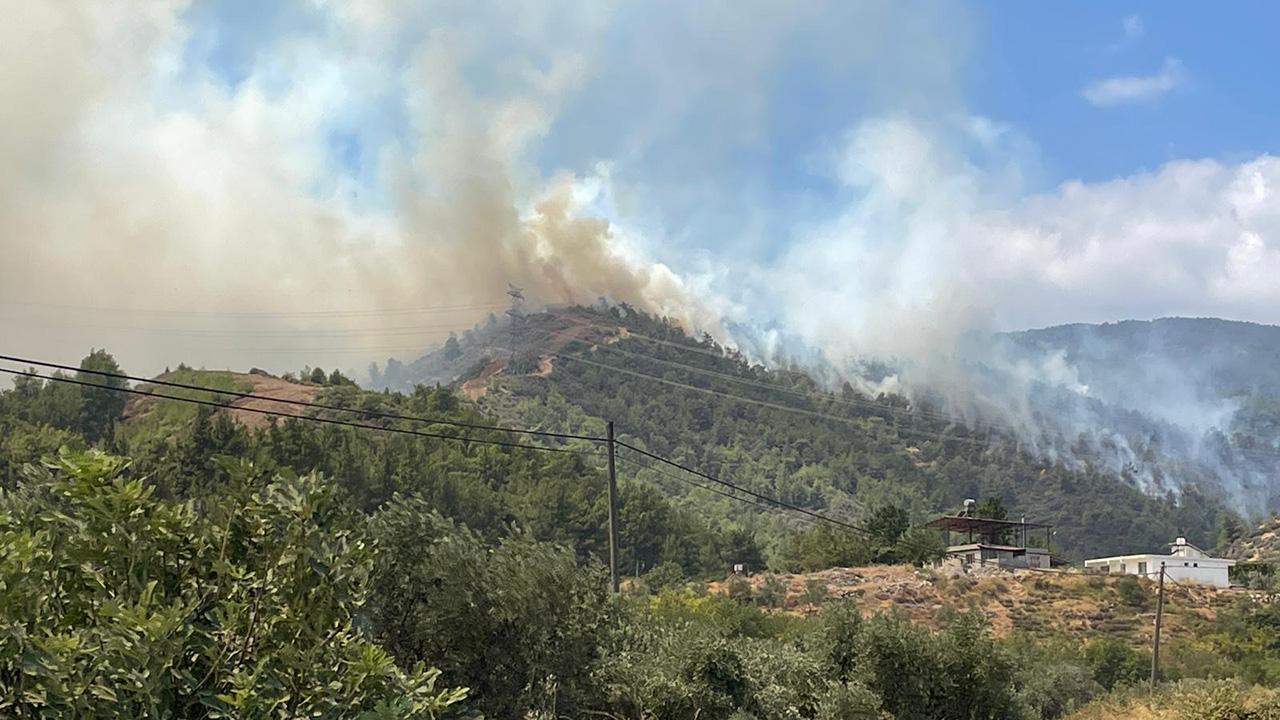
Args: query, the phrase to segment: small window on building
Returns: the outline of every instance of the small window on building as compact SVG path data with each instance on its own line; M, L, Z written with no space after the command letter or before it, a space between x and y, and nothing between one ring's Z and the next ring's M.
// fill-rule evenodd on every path
M1194 563L1192 563L1193 568L1194 567L1198 567L1198 562Z
M1138 574L1146 576L1147 572L1147 562L1138 562Z
M1185 562L1184 563L1184 567L1189 567L1190 564Z

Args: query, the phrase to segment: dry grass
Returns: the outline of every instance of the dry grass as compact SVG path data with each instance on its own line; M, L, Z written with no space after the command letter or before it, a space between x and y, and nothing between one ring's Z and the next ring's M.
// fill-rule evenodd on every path
M1280 694L1275 690L1257 686L1247 687L1231 681L1190 681L1160 688L1154 696L1139 687L1111 694L1067 716L1065 720L1274 720L1280 717Z
M927 626L937 627L945 609L982 611L997 636L1007 636L1016 630L1036 634L1087 637L1102 633L1121 636L1136 642L1145 641L1154 618L1155 584L1139 580L1147 595L1144 606L1137 607L1125 602L1116 588L1117 578L1072 572L988 571L976 575L952 574L942 570L921 570L906 566L873 566L858 568L837 568L814 573L777 575L786 587L785 612L808 614L820 612L821 608L805 602L806 583L812 580L826 585L828 600L852 599L865 615L891 611ZM1165 626L1167 637L1189 636L1203 619L1210 619L1241 596L1239 591L1190 586L1166 586ZM716 582L709 585L712 592L727 592L726 582ZM749 579L757 590L766 576L760 574Z

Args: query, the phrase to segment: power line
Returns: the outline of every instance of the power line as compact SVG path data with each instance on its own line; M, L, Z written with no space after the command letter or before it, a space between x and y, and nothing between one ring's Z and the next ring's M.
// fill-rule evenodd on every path
M665 464L720 485L757 498L762 503L714 490L696 483L695 485L742 502L746 502L755 505L764 505L765 509L779 508L801 514L801 520L824 522L874 539L878 534L864 526L836 519L771 497L731 482L700 471L621 441L617 440L617 445L657 462ZM903 548L932 552L938 549L936 545L927 545L922 542L915 542L910 538L903 536L898 541ZM689 482L670 474L662 473L669 477Z
M699 483L689 478L665 471L660 468L656 467L656 463L651 462L647 463L629 456L618 456L625 462L641 469L647 470L663 477L673 480L740 502L770 511L777 510L774 506L748 498L743 497ZM807 522L818 522L811 518L801 517L797 519Z
M809 399L816 399L911 417L922 417L978 429L1016 432L1016 428L1009 425L967 419L959 416L927 410L919 407L902 408L878 402L871 399L863 400L840 397L829 391L810 393L781 385L739 376L657 357L649 354L631 352L607 343L600 346L605 350L685 369L736 382L772 391L790 394ZM623 327L626 335L619 335L619 340L636 339L671 347L683 351L699 353L718 360L734 362L734 357L705 348L657 338L631 331ZM590 323L589 326L597 329L618 331L618 326ZM575 339L571 341L586 345L585 341ZM767 372L779 372L765 367Z
M496 310L506 306L498 303L482 303L411 307L352 310L297 311L291 312L269 311L237 311L191 310L89 306L11 301L6 301L0 304L21 306L119 313L201 317L252 318L311 317L373 317L387 315L429 314L481 310Z
M852 425L866 430L863 420L835 415L818 411L795 407L697 386L574 356L560 353L551 353L552 356L676 387L778 410ZM893 426L894 433L936 438L946 441L967 443L982 447L988 447L990 443L978 439L943 435L945 434L897 426Z
M870 400L862 400L838 396L828 391L809 392L774 383L767 382L657 357L648 354L631 352L608 344L599 347L607 351L704 374L729 381L776 392L788 394L810 400L818 400L845 405L911 417L922 417L978 429L999 430L1013 430L1010 426L973 420L926 410L918 407L902 408ZM718 356L723 360L732 360L726 356ZM679 348L679 343L666 343ZM586 344L579 339L573 342ZM632 333L634 337L645 337Z
M902 408L880 403L870 399L862 400L839 397L825 390L813 393L662 358L648 354L624 350L615 344L593 344L593 351L599 349L704 374L722 379L776 392L789 394L806 399L854 406L910 418L924 418L963 426L970 429L986 431L989 436L992 432L1019 434L1018 428L1010 424L972 419L916 407ZM671 347L684 352L696 352L715 359L733 362L737 359L727 354L703 347L656 338L620 326L597 323L587 323L590 327L617 332L621 329L626 334L618 334L619 340L636 339ZM983 441L942 435L938 433L910 428L896 427L898 434L940 438L944 440L966 442L989 446L989 438ZM1280 458L1280 453L1232 447L1232 451L1244 457ZM639 373L643 377L689 389L726 396L732 395ZM761 403L755 399L733 395L745 402ZM1105 462L1106 458L1099 454L1084 454ZM792 407L791 412L815 412ZM571 340L585 346L587 341ZM622 372L637 373L618 368Z
M790 503L776 499L770 496L700 471L659 455L618 440L616 444L650 459L670 466L720 485L750 496L770 505L804 515L816 520L832 524L846 529L865 534L872 535L871 531L853 524L823 515Z
M148 379L129 375L4 355L0 355L0 360L31 366L38 366L52 369L91 374L96 376L230 396L245 399L269 401L301 407L357 414L375 418L448 425L472 429L502 432L568 440L582 440L594 442L604 442L604 438L585 435L518 428L512 428L436 418L358 409L300 400L289 399L157 379ZM234 409L241 410L248 408L230 406Z
M0 373L111 391L193 404L220 409L258 414L369 430L437 439L458 441L550 452L568 453L580 455L599 455L599 451L532 445L516 442L443 434L402 428L371 425L329 418L302 415L251 407L242 407L210 401L160 393L133 388L108 386L55 375L46 376L33 372L0 368Z
M336 328L332 329L266 328L225 328L151 327L131 325L101 325L94 323L55 322L50 324L66 327L81 327L93 329L179 336L205 337L236 336L272 338L296 336L341 337L385 337L418 336L425 334L438 334L446 332L465 332L471 328L456 323L440 325L402 325L383 327Z
M136 388L110 386L57 375L46 376L33 372L0 368L1 373L185 403L233 411L239 411L346 427L445 440L449 440L549 452L571 453L582 456L599 455L599 450L584 450L543 446L507 441L450 435L403 428L380 426L322 417L302 415L253 407L239 407L231 404L167 394ZM371 416L459 426L490 431L516 432L551 437L597 441L602 439L589 436L510 428L360 410L278 398L167 381L153 381L126 375L0 355L0 360L18 362L118 379L137 381L195 391L354 413L363 413ZM621 441L616 444L637 454L746 495L750 498L715 489L629 458L627 460L659 474L729 498L767 510L778 508L801 514L801 519L811 522L820 521L872 537L873 532L865 528L811 511L702 472Z

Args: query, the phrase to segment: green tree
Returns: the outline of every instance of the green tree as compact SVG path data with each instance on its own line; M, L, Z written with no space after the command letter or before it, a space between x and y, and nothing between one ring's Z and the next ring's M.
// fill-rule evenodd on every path
M375 631L400 662L409 666L429 659L441 667L444 682L471 688L471 703L490 717L516 718L537 710L572 716L599 695L590 670L600 654L599 642L607 635L608 590L600 564L582 568L572 551L516 534L490 547L475 533L441 517L422 499L397 497L372 520L372 533L379 549L369 612Z
M1003 520L1007 519L1007 511L1000 497L991 496L983 499L975 506L974 513L976 517L987 519L999 520Z
M256 491L245 484L202 507L156 500L146 482L127 477L127 460L95 452L62 455L51 468L33 470L16 491L0 495L0 665L0 708L19 717L336 717L357 713L379 718L435 718L463 697L464 691L437 689L438 670L399 670L388 653L366 639L356 627L357 611L365 599L370 558L368 546L353 532L328 526L335 510L331 487L319 477L277 478Z
M867 520L866 526L875 540L885 547L892 547L910 526L910 519L906 510L893 504L886 504L875 509Z
M1224 509L1218 513L1217 520L1218 533L1217 538L1217 548L1225 549L1233 542L1243 536L1245 528L1240 516L1234 512Z
M80 404L80 428L87 440L92 443L110 436L114 423L123 413L127 397L122 390L128 386L124 379L96 374L88 371L94 371L118 375L122 372L114 357L104 350L94 349L80 363L81 371L76 374L76 380L102 387L79 386Z
M894 555L898 562L920 566L924 566L942 559L945 552L945 548L940 537L935 531L922 527L913 527L903 534L899 539L894 549Z
M1094 639L1085 646L1085 660L1097 683L1108 690L1120 686L1133 684L1140 681L1146 674L1150 664L1150 659L1146 654L1136 650L1120 639L1107 637Z

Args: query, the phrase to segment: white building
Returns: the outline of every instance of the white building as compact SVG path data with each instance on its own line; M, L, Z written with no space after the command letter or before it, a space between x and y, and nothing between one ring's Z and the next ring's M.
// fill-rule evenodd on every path
M1150 554L1140 554L1085 560L1085 569L1114 574L1124 574L1144 576L1155 580L1159 578L1160 567L1164 567L1166 578L1180 582L1188 582L1225 588L1229 586L1229 569L1237 561L1209 557L1203 551L1187 542L1185 538L1179 537L1171 546L1172 550L1170 555Z

